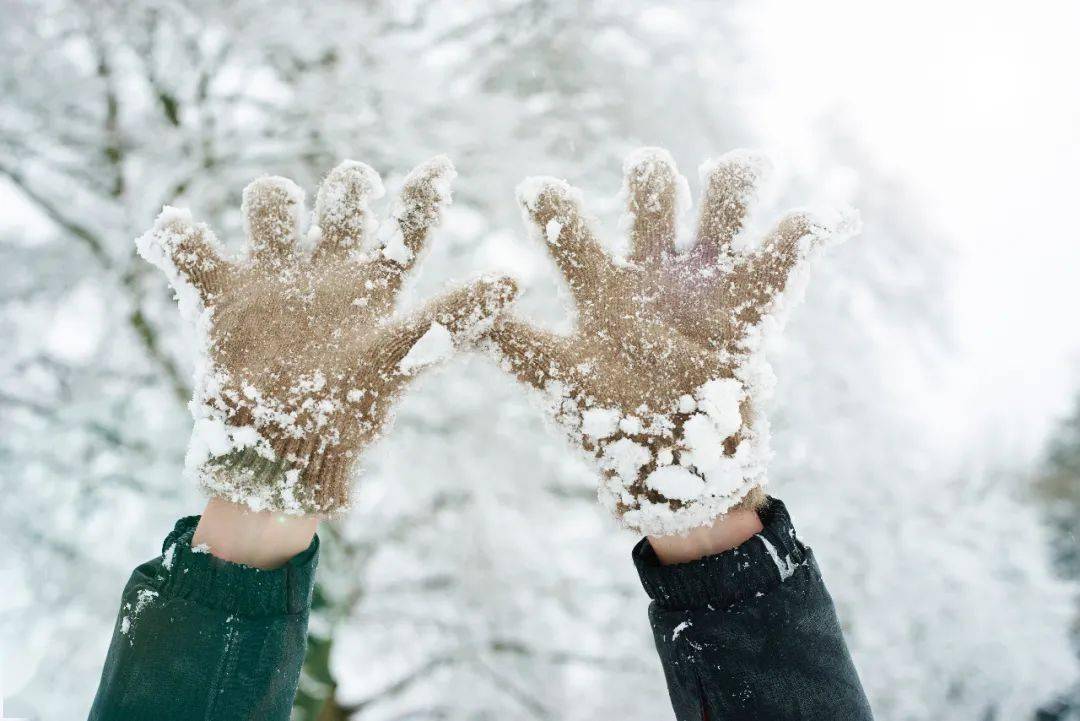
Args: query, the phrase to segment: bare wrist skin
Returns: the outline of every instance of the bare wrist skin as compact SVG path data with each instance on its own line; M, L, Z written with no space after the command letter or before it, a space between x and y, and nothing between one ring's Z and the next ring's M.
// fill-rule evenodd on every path
M192 539L192 546L206 545L211 554L220 559L266 570L281 567L294 556L308 548L314 536L319 520L317 516L300 516L271 511L254 512L246 506L213 497L207 504Z
M763 530L763 526L757 512L751 508L739 507L718 518L709 526L695 528L685 535L649 536L649 542L661 563L667 565L689 562L735 548Z

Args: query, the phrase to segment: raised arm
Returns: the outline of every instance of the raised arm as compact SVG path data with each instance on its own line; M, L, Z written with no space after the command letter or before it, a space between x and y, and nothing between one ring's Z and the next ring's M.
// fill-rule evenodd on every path
M317 518L347 509L352 481L364 450L386 428L394 401L420 370L448 356L456 346L486 329L495 313L515 295L508 279L483 279L447 292L405 318L394 314L397 295L449 200L449 183L455 171L441 156L421 165L408 176L384 233L378 233L367 201L383 193L379 176L365 164L347 161L331 171L319 189L313 227L303 234L303 192L287 178L257 179L243 192L248 254L235 260L223 256L209 227L194 222L188 212L168 207L138 243L139 253L165 271L185 314L196 324L201 342L192 409L196 422L186 462L186 473L212 497L203 516L181 519L166 540L161 556L135 569L125 591L91 718L98 721L252 720L283 721L289 718L306 646L306 630L318 553Z
M871 716L812 553L798 542L783 504L765 498L770 437L763 408L773 377L761 351L764 338L778 327L812 259L825 247L856 230L854 216L820 217L802 210L786 214L760 242L747 242L742 231L764 163L751 153L736 152L703 166L703 195L696 239L683 253L675 242L687 186L666 151L645 148L626 159L624 189L631 249L627 259L612 258L602 249L582 208L581 194L562 180L533 178L518 188L527 224L547 247L570 288L577 309L577 331L564 337L539 330L520 318L500 317L488 337L490 348L506 369L537 390L573 442L597 462L600 501L627 527L646 535L632 554L652 603L650 615L677 717L685 721L751 719L867 719Z

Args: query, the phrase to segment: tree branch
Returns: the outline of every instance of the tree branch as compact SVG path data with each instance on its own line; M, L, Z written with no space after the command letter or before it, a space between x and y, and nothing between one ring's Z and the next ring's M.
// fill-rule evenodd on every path
M106 268L112 268L114 262L106 250L102 241L93 231L66 216L48 200L31 187L24 177L17 171L5 165L0 165L0 174L6 177L51 220L70 234L84 243L94 257Z

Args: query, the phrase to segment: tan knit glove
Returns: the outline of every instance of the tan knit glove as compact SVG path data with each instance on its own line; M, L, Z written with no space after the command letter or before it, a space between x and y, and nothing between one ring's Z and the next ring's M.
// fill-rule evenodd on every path
M576 334L557 336L516 320L500 317L487 338L504 365L521 379L542 391L555 418L568 429L573 440L598 460L602 471L599 498L630 528L652 535L680 533L711 521L745 499L751 503L761 497L768 455L768 426L758 407L771 386L771 371L761 356L762 337L780 315L782 297L790 294L793 279L816 249L856 231L856 216L841 214L831 224L801 212L788 214L760 244L749 248L740 235L763 164L748 153L735 152L702 167L704 193L696 241L686 252L676 251L677 221L690 193L667 151L646 148L626 159L624 189L628 203L631 250L628 260L612 258L603 251L581 213L580 192L551 177L526 180L517 190L526 218L535 226L568 283L578 311Z
M383 195L380 178L369 166L348 160L333 170L318 189L314 225L301 243L304 194L291 180L269 176L251 183L242 194L250 256L233 262L222 257L209 227L194 224L188 212L167 207L137 245L142 256L165 271L178 296L182 312L197 321L203 345L191 408L196 421L187 461L188 471L212 494L257 508L299 513L330 513L348 505L349 476L360 452L386 424L395 397L419 369L447 355L456 344L487 329L492 316L516 294L509 279L481 280L440 297L404 320L392 318L396 296L450 198L449 184L455 173L450 161L440 156L416 168L407 178L387 230L378 241L368 201Z

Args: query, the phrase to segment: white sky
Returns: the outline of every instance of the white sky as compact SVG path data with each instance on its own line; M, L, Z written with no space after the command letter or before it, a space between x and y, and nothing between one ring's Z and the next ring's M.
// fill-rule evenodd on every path
M1080 371L1080 229L1076 219L1080 149L1080 94L1076 75L1080 64L1080 3L1069 0L1038 0L1021 3L912 0L889 4L864 0L820 0L814 3L762 0L745 6L746 38L761 54L753 59L765 81L752 101L768 140L778 148L803 144L821 116L841 118L883 165L909 179L927 201L926 213L957 241L961 253L954 308L965 363L951 383L955 403L978 403L1003 435L1016 436L1017 450L1032 451L1045 424L1069 405Z

